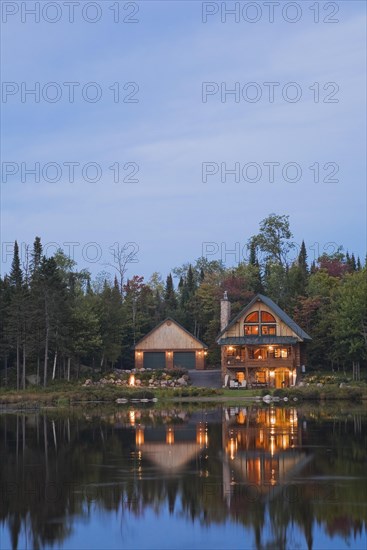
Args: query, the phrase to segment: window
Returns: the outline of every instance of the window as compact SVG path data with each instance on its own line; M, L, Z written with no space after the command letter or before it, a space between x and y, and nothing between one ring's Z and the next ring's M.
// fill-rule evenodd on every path
M245 335L258 335L259 333L259 326L257 325L245 325L244 330Z
M255 377L256 383L266 384L266 372L264 371L258 371L255 373Z
M287 348L275 348L274 353L274 357L277 358L287 358L291 356L291 348L289 347Z
M257 311L255 312L253 312L246 316L245 323L259 323L259 312Z
M257 359L262 360L260 359L265 359L266 355L266 349L262 348L257 348L255 349L249 349L249 358L252 359Z
M263 311L261 311L261 322L264 323L274 323L275 325L276 321L275 318L270 313Z
M263 336L268 335L276 335L276 325L261 325L261 333Z
M234 347L233 346L229 346L227 349L227 356L230 357L234 357L236 353L236 351Z
M248 314L245 319L244 326L244 332L245 336L257 335L266 336L272 335L276 335L276 320L274 316L268 312L264 311L255 311Z

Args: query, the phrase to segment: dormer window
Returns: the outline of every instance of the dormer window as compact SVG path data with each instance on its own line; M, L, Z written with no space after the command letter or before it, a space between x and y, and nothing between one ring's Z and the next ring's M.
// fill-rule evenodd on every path
M245 319L244 326L244 333L246 336L249 335L263 336L276 335L276 320L273 315L265 311L256 311L247 315Z

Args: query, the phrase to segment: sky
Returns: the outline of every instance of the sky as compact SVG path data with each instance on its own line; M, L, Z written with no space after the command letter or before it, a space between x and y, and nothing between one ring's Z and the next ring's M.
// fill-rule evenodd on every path
M363 1L319 2L234 2L166 1L120 2L109 0L94 2L2 2L2 93L1 204L2 274L10 270L14 239L24 248L40 235L47 255L61 247L93 275L108 268L118 243L136 254L127 274L148 276L157 271L165 276L174 267L202 256L231 266L246 258L246 241L259 230L259 222L271 213L289 215L295 244L305 241L310 261L341 246L364 258L366 246L366 102L365 68L366 6Z

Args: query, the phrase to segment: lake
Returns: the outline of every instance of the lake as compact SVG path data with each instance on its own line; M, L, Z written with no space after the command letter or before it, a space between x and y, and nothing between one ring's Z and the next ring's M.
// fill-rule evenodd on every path
M127 406L119 409L87 408L83 411L69 410L23 414L7 413L0 415L0 549L197 549L366 549L367 485L366 457L367 415L363 407L336 402L333 406L309 405L280 407L260 404L222 407L192 406L151 407Z

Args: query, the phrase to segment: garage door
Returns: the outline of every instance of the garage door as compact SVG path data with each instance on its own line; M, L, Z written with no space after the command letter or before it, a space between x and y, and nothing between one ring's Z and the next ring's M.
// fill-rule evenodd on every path
M179 368L191 369L195 369L196 364L195 357L195 352L174 352L174 367Z
M145 352L144 355L143 364L144 368L159 369L164 369L166 365L165 362L165 353L163 352Z

